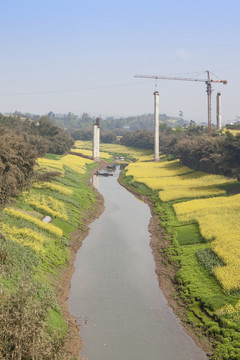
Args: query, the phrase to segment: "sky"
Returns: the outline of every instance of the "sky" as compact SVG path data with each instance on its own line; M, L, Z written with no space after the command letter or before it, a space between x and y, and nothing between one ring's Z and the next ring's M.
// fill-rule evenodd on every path
M206 86L204 82L196 82L144 79L134 78L135 74L173 76L206 79L206 70L211 71L211 79L228 80L228 85L213 84L212 101L212 121L216 122L216 96L219 91L222 95L222 122L234 122L240 114L239 88L240 82L240 0L203 0L199 1L185 0L137 0L7 0L0 0L0 46L0 113L18 111L39 114L72 112L76 114L88 113L92 116L109 117L132 116L153 113L154 100L153 93L156 89L159 93L160 113L178 117L179 111L183 112L184 119L200 122L207 121L207 103Z

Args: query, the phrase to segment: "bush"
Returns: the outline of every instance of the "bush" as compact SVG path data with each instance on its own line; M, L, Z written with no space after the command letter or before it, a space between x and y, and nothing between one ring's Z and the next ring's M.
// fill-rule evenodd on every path
M11 292L1 289L0 292L1 297L0 314L0 325L1 329L0 336L0 359L18 360L21 359L25 360L40 359L48 360L59 359L60 349L63 345L64 335L60 336L46 335L46 319L50 302L50 298L46 295L41 303L36 299L35 294L36 290L33 285L29 286L29 281L23 280L20 285L19 288Z

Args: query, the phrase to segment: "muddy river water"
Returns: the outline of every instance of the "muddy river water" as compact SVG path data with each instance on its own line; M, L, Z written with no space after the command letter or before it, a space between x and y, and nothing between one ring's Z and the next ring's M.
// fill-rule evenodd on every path
M113 177L97 177L99 192L104 196L105 209L101 216L91 224L89 234L83 243L77 255L75 263L75 270L72 280L68 303L72 314L79 319L80 327L80 334L83 341L83 347L81 353L82 358L92 360L207 360L206 356L184 331L178 320L169 307L159 287L152 252L149 245L150 237L148 226L151 216L149 208L146 204L137 199L116 181L119 168L117 168Z

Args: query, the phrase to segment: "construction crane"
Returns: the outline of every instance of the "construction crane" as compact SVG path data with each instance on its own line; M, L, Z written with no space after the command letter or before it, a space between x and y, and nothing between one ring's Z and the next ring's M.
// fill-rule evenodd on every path
M210 71L208 70L206 71L207 75L207 79L196 79L192 78L172 77L163 76L145 75L136 75L133 77L140 78L150 78L154 79L173 80L192 81L201 82L205 82L205 83L207 86L207 91L206 89L207 94L208 110L208 132L211 133L211 99L212 87L212 83L221 83L226 85L227 84L227 80L214 80L210 79Z

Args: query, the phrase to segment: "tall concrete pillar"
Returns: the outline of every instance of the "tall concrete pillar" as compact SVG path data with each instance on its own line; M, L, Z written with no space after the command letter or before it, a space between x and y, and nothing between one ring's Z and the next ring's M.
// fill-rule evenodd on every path
M217 129L219 129L219 131L222 127L221 110L221 93L217 93L216 104L216 109L217 125Z
M154 93L154 161L159 161L159 93L160 92L156 91Z
M97 136L96 134L97 139L97 143L96 154L98 160L100 156L100 154L99 156L100 148L100 119L98 118L96 118L97 130Z
M97 154L96 156L97 152L97 126L98 125L94 124L93 129L93 153L92 157L94 161L95 160L97 159Z
M100 128L99 117L98 119L97 117L96 122L93 127L93 156L92 154L93 160L98 160L99 158L100 140Z

